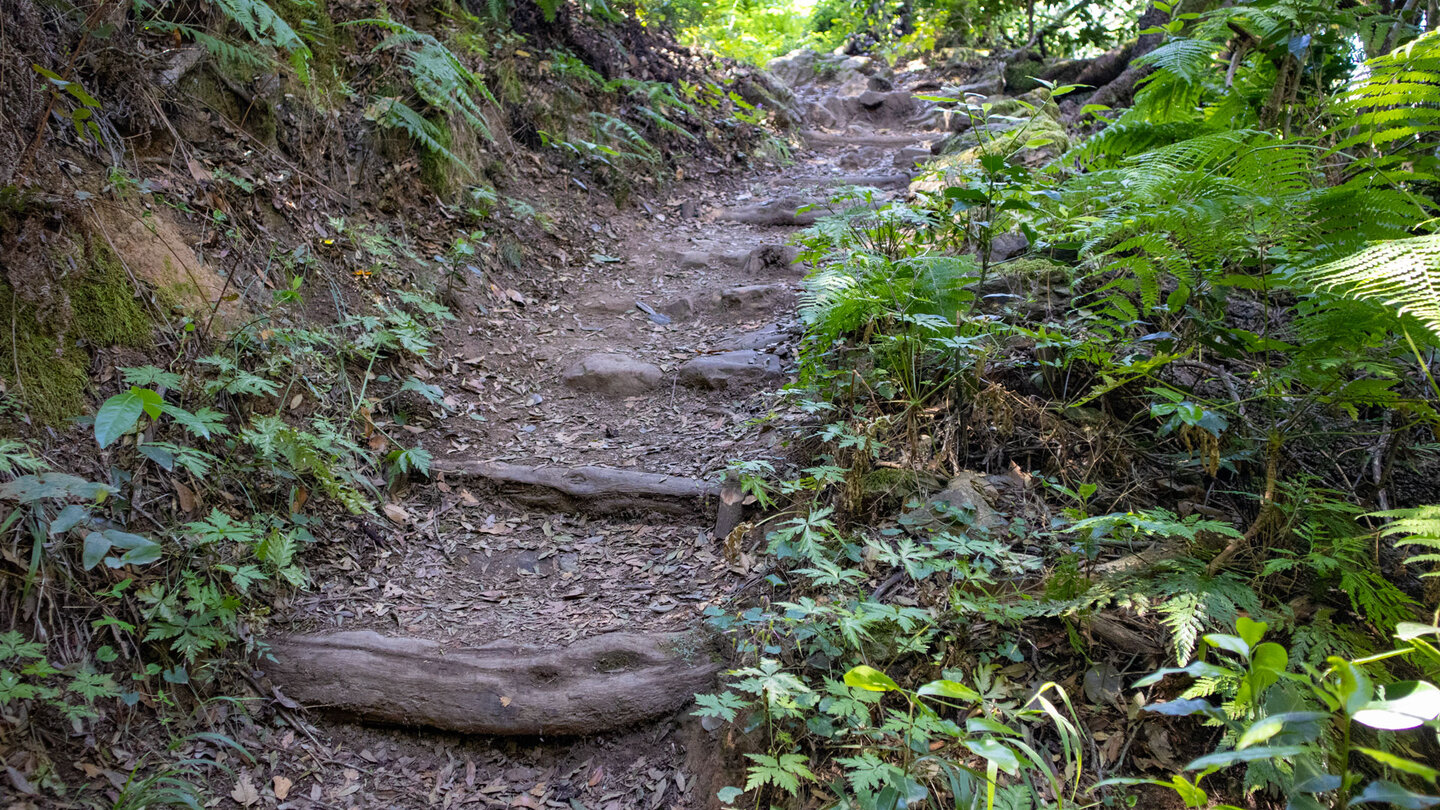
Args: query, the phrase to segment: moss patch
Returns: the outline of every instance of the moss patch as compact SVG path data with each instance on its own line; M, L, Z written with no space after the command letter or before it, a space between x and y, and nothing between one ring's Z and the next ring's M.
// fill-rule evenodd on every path
M335 106L343 102L344 83L340 73L342 62L342 49L353 49L353 39L348 28L337 27L322 0L271 0L270 5L306 42L311 49L312 57L309 63L309 87L316 103L322 106Z
M122 345L140 347L147 344L151 336L152 323L140 301L136 300L134 286L113 252L102 239L92 238L85 252L87 260L85 270L72 280L62 280L62 286L69 294L74 317L71 332L91 345L102 346Z
M1038 60L1027 60L1011 63L1006 66L1004 74L1006 92L1013 94L1024 93L1041 86L1035 77L1042 73L1045 67L1044 63Z
M56 424L84 411L91 358L86 346L145 346L150 342L152 323L141 303L135 299L134 286L105 242L93 239L82 249L75 249L70 256L56 256L58 286L69 300L69 323L41 323L34 305L18 298L8 283L0 276L0 377L18 387L28 413L40 424Z
M449 156L443 152L431 150L422 144L416 143L415 147L419 156L420 178L425 185L443 197L456 190L456 174L459 170ZM454 136L448 118L442 114L432 114L427 118L435 126L436 140L446 150L453 154Z
M17 301L11 288L0 278L0 356L0 376L19 390L19 396L31 418L41 424L58 424L84 410L84 393L89 385L89 355L71 340L62 345L57 337L46 333L36 321L33 307Z

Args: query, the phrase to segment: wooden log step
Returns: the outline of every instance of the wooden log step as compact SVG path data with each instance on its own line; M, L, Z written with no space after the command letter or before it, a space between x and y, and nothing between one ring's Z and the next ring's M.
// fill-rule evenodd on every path
M293 636L270 641L274 661L265 661L264 672L286 696L306 706L341 713L363 721L432 728L468 734L508 736L587 735L631 726L679 711L690 704L695 693L709 689L722 666L699 634L652 635L628 633L601 634L559 649L539 650L513 647L447 650L440 643L423 639L387 637L371 631L348 631L329 634Z
M681 514L693 513L704 499L719 492L718 484L697 479L596 466L561 467L538 467L490 461L436 461L432 468L450 478L481 478L498 488L502 494L526 506L556 510L599 513L658 511Z

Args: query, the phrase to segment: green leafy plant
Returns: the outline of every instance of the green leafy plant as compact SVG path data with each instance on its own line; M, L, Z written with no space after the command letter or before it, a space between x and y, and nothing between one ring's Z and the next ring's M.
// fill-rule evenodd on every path
M1136 683L1136 688L1153 685L1170 675L1186 675L1215 685L1229 696L1219 707L1199 696L1149 705L1146 710L1162 715L1200 717L1225 729L1225 748L1193 760L1184 770L1198 772L1193 780L1180 774L1167 781L1126 778L1107 780L1104 784L1150 783L1174 789L1187 807L1214 807L1200 780L1218 771L1243 763L1250 783L1272 786L1296 808L1340 808L1373 803L1420 808L1440 803L1440 797L1418 793L1414 786L1436 786L1440 771L1395 751L1378 732L1398 732L1423 728L1440 729L1440 689L1425 680L1376 682L1376 663L1404 656L1423 658L1432 669L1440 659L1429 639L1440 634L1440 628L1412 623L1401 625L1396 636L1409 647L1355 661L1330 656L1323 669L1295 671L1285 646L1264 639L1268 625L1242 617L1236 621L1236 634L1211 634L1204 637L1206 647L1225 653L1227 660L1217 664L1198 661L1180 669L1164 669ZM1386 773L1382 777L1361 766L1362 761Z

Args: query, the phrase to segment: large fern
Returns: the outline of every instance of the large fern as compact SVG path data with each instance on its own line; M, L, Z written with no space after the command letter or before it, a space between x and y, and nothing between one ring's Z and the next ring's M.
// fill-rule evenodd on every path
M242 29L250 44L274 49L286 54L302 81L309 80L308 66L313 54L306 40L277 12L264 0L213 0L214 6L220 10L226 19ZM213 55L229 64L260 68L273 65L273 60L240 43L232 41L220 32L193 25L165 20L153 15L145 24L149 28L187 36L204 47ZM135 0L136 11L158 12L158 8L149 0Z
M363 24L379 26L391 33L372 50L376 52L394 49L404 49L404 66L419 99L437 111L463 119L487 141L494 141L483 104L495 104L496 100L482 79L472 71L447 47L431 34L421 32L393 20L365 19L346 24L358 25ZM400 126L401 120L395 119L392 123Z

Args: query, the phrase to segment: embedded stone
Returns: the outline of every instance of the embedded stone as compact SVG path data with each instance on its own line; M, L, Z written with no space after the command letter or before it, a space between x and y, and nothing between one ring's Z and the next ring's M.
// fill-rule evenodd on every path
M738 311L744 313L756 313L766 311L789 301L793 294L788 285L780 284L758 284L741 286L727 289L721 293L721 304L725 309Z
M659 385L664 375L658 367L647 362L618 353L596 353L582 357L562 373L562 378L566 385L577 390L610 395L634 395L646 393Z
M737 350L708 355L701 355L683 364L679 370L679 379L682 384L696 388L711 390L719 390L763 385L783 379L784 373L780 360L773 355L751 350Z

